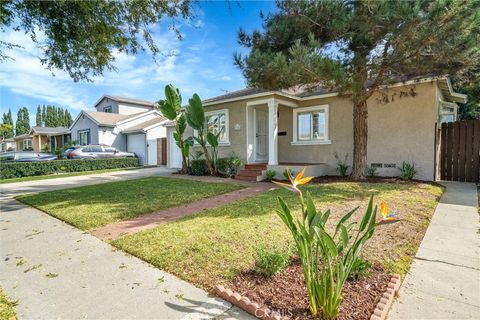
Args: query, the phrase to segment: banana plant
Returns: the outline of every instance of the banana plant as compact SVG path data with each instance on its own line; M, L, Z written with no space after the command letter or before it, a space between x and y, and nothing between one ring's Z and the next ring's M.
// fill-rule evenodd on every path
M221 129L217 134L211 133L213 132L208 132L206 136L206 139L211 148L211 159L214 169L214 173L217 174L217 165L218 153L219 137L222 131Z
M188 125L197 131L197 135L193 137L203 149L204 155L207 162L208 170L211 175L215 174L214 173L214 167L211 158L207 149L207 140L205 132L205 115L204 108L201 101L200 97L195 93L189 100L189 105L187 106L185 114Z
M314 318L320 315L324 319L333 319L337 317L342 298L341 293L346 280L351 272L355 262L359 257L366 242L372 237L376 225L376 215L377 207L373 208L373 194L370 198L368 207L357 229L354 230L357 224L352 222L346 223L359 208L356 208L345 214L338 222L333 232L328 232L326 227L331 211L317 211L311 194L307 192L305 200L299 186L307 183L313 178L303 177L304 169L294 178L288 173L289 183L275 182L279 185L297 193L301 207L302 216L298 219L294 217L289 207L281 197L278 198L280 209L276 211L278 215L286 225L292 234L302 265L302 269L309 298L309 307Z
M185 115L181 108L182 100L179 89L170 84L165 87L165 99L158 102L160 111L164 117L171 121L175 121L175 131L173 134L177 146L180 148L182 156L182 173L188 173L189 163L188 158L190 146L193 145L193 141L189 138L184 140L183 137L187 124Z

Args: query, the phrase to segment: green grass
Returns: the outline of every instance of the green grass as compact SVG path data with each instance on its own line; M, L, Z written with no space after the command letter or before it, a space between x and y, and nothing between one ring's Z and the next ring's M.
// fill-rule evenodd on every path
M68 177L78 176L94 174L113 172L117 171L130 170L123 168L118 168L114 169L106 169L90 171L76 172L69 173L55 174L37 176L19 177L21 178L0 179L0 184L5 184L18 182L33 181L49 179L63 178Z
M292 240L289 232L275 212L277 208L277 196L283 196L298 214L299 208L292 192L283 189L268 192L233 203L205 211L200 214L183 218L174 222L118 239L112 243L122 249L186 280L208 289L218 283L227 282L240 271L251 270L254 266L257 248L262 245L290 245ZM365 257L372 261L379 261L390 272L406 273L405 264L415 252L425 232L428 221L433 213L438 199L442 192L441 188L427 184L413 183L398 184L364 183L330 183L332 184L312 185L306 187L312 194L319 209L332 208L331 224L348 211L359 205L361 209L354 219L358 219L363 213L371 193L377 194L375 200L378 205L381 198L386 200L393 211L398 211L403 221L379 227L365 250Z
M108 183L29 195L17 196L18 200L71 224L83 230L87 230L115 222L168 208L185 204L204 198L210 197L242 188L241 186L229 184L215 183L208 183L189 180L158 177L151 177L142 179Z
M15 320L16 318L14 307L17 303L18 302L12 301L6 296L6 295L0 287L0 319L5 320Z

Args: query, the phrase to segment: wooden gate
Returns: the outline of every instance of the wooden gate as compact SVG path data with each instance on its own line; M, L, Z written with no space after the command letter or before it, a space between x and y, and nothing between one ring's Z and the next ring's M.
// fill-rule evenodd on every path
M167 139L165 138L158 138L157 141L157 164L160 165L167 165Z
M440 138L439 167L440 179L444 180L468 182L480 182L480 120L466 120L447 123L443 123L440 130Z

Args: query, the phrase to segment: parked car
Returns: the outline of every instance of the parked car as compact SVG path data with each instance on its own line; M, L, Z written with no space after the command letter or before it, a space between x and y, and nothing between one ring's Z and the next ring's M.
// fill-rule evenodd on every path
M135 153L127 152L123 152L113 147L108 146L96 145L86 145L84 146L77 146L72 150L68 152L67 157L70 159L79 159L102 158L119 158L132 157L136 157Z
M0 162L4 163L7 162L24 162L45 161L49 161L56 160L57 156L55 154L24 151L25 152L10 152L0 153Z

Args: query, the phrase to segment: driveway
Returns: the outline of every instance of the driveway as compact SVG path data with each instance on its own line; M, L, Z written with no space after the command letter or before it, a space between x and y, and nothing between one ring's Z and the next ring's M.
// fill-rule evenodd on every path
M20 183L2 185L0 221L0 285L11 300L18 300L18 304L15 308L19 319L51 319L55 318L86 319L207 319L215 318L228 319L253 319L249 315L219 298L211 296L204 291L178 278L125 253L94 237L60 221L40 211L18 202L11 197L19 194L62 189L114 181L133 179L149 176L170 175L170 170L163 168L149 168L143 169Z
M153 167L151 168L130 169L128 170L111 172L79 176L67 177L55 179L50 179L31 181L3 184L0 185L0 195L5 196L15 196L21 194L49 191L71 188L87 185L91 185L115 181L134 179L153 176L169 175L174 171L165 167Z

